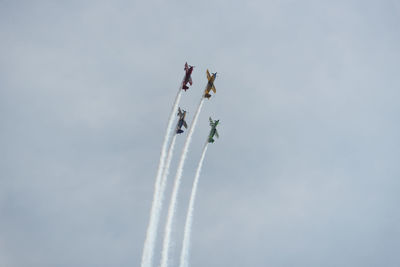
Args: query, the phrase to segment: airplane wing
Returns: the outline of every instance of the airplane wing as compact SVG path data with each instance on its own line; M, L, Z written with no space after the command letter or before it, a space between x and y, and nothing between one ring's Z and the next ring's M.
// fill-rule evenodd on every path
M192 85L192 78L190 77L188 82L189 82L190 85Z
M188 65L186 61L184 69L185 71L188 70L189 66L188 68Z
M187 130L187 125L186 121L183 121L183 125Z
M206 72L208 80L212 79L211 78L211 76L207 68Z
M214 124L212 118L211 120L211 116L210 118L209 116L210 126L214 126L212 125Z
M211 88L214 93L216 93L216 89L214 85L211 87Z
M219 137L219 135L217 130L215 130L215 135L218 139Z

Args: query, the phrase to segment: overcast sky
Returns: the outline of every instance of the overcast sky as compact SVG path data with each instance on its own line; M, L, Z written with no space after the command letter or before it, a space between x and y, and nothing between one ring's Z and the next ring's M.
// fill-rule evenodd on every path
M205 70L218 71L217 94L205 102L185 165L174 234L173 263L178 263L184 221L191 185L202 147L209 131L208 116L221 120L219 127L220 138L209 147L201 175L194 215L191 257L191 267L243 266L298 267L341 266L400 266L400 180L399 72L400 52L400 3L395 0L373 1L366 0L312 1L275 0L271 1L66 1L22 1L0 0L0 266L22 267L39 266L139 266L153 194L155 176L169 112L184 71L185 61L194 66L193 85L183 96L180 106L188 111L189 124L206 83ZM185 138L184 133L178 140L171 179ZM160 238L155 263L159 261Z

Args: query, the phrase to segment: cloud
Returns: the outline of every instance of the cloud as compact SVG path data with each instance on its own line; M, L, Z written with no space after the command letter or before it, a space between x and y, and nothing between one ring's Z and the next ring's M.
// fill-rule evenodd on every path
M399 59L398 4L390 2L358 1L327 3L311 1L296 3L285 1L233 3L225 1L211 1L191 3L153 1L144 3L127 1L86 3L74 2L61 4L41 2L16 4L4 0L0 9L2 40L0 47L0 146L2 150L0 154L0 254L9 266L55 265L94 266L105 265L134 266L139 264L151 202L155 171L169 109L182 76L185 60L196 66L193 75L194 86L183 96L182 105L191 115L205 84L205 68L220 73L215 84L218 92L204 107L188 158L182 183L181 204L187 200L202 145L209 131L208 116L220 120L220 139L209 148L200 181L193 226L192 266L377 266L398 266L399 217L395 211L400 198L395 190L398 186L399 127L397 122L399 93L396 72ZM187 205L183 204L178 211L178 225L182 226Z

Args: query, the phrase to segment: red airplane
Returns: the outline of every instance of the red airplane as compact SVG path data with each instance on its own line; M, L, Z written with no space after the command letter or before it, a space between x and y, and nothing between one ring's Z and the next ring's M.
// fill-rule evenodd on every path
M185 72L185 77L184 77L182 85L182 89L186 91L189 87L187 85L188 82L191 86L192 85L192 81L191 76L194 66L188 65L186 61L184 69L186 73Z

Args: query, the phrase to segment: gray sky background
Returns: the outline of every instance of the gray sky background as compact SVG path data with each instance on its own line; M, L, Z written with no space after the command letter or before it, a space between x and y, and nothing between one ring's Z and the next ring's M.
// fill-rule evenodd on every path
M182 97L181 106L189 111L189 124L206 82L205 70L218 71L217 94L205 103L187 160L179 202L174 252L175 264L180 250L183 225L192 181L201 150L209 130L208 116L221 120L219 140L209 148L200 182L194 218L191 258L191 266L305 266L400 266L399 164L400 138L399 116L400 6L399 1L276 1L70 1L63 3L52 1L13 1L1 0L0 9L0 266L139 266L152 198L155 175L169 111L181 79L185 61L196 66L193 75L194 86ZM175 157L180 153L185 135L179 137Z

